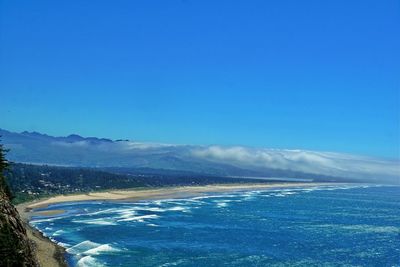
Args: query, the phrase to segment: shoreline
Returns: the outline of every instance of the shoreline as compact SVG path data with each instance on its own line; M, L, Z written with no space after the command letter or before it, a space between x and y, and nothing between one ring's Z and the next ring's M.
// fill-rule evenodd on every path
M133 189L126 189L110 190L102 192L97 192L77 194L60 195L21 204L21 205L25 204L26 209L33 212L37 209L47 208L49 205L71 202L90 201L98 201L102 200L107 201L137 201L151 199L180 198L195 196L200 196L209 193L219 193L235 191L242 191L264 189L283 188L287 188L309 186L317 186L334 184L339 185L348 184L346 183L330 183L294 182L276 182L278 183L241 184L237 183L229 184L221 184L198 186L180 186L155 188Z
M25 226L28 238L33 244L36 256L37 259L41 267L68 267L64 256L65 252L65 248L60 246L45 236L37 229L31 226L29 223L31 216L29 209L28 210L26 206L30 203L28 202L17 205L16 207Z
M113 190L102 192L96 192L83 194L63 195L59 195L44 199L24 203L17 205L17 209L26 226L28 237L35 245L37 257L41 267L68 267L64 257L65 249L45 236L37 229L29 225L30 218L35 215L42 216L50 216L64 213L59 209L49 210L44 212L36 211L35 210L49 207L50 205L69 202L92 201L135 201L155 199L185 198L205 195L211 193L219 193L239 191L264 190L278 188L315 187L323 185L342 185L348 183L334 183L290 182L288 183L282 182L267 184L241 184L237 183L233 184L224 184L200 186L189 186L167 187L148 189L135 189Z

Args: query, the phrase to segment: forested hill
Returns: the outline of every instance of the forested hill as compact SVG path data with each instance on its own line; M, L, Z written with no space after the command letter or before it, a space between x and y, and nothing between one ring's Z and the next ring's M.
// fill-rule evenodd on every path
M244 179L201 175L188 172L176 172L145 169L127 171L129 170L111 169L107 171L97 169L89 168L60 167L44 165L35 165L16 163L10 165L9 171L5 173L12 192L15 197L14 203L17 203L37 198L43 196L55 194L65 194L96 191L112 189L138 188L171 186L200 185L228 183L266 183L271 181L255 179Z

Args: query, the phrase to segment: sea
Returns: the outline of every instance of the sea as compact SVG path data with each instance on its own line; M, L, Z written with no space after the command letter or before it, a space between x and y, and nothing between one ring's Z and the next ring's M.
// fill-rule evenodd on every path
M66 260L70 266L252 266L400 266L400 186L360 185L331 185L314 187L288 188L222 193L212 193L196 197L128 202L90 201L59 204L52 205L42 210L61 209L66 213L54 216L34 216L30 223L53 241L66 248Z

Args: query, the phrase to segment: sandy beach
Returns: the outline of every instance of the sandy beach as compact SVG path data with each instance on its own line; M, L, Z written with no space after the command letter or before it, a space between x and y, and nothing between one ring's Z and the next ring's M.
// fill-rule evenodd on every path
M196 186L169 187L153 189L148 189L118 190L102 192L96 192L84 194L64 195L60 195L43 200L31 202L25 208L32 209L44 208L52 204L68 202L101 200L129 200L133 201L137 200L150 199L179 198L201 195L206 193L221 192L240 190L253 190L274 188L281 187L290 187L315 186L324 185L324 183L283 183L262 184L226 184L218 185Z
M37 258L40 266L45 267L67 267L64 257L65 249L52 242L49 238L46 237L40 232L36 229L32 227L28 224L31 215L27 206L30 203L24 203L17 206L18 211L21 217L25 224L27 232L28 237L34 244L35 249Z
M69 202L101 200L112 201L135 201L149 199L184 198L194 196L200 196L204 194L235 191L252 190L262 190L276 188L291 188L307 186L311 187L323 185L327 185L327 183L283 183L263 184L231 184L200 186L192 186L174 187L151 189L116 190L104 192L96 192L84 194L64 195L60 195L49 198L21 204L17 206L19 213L26 224L29 238L34 242L36 246L37 256L41 266L46 267L67 266L64 260L63 255L65 251L62 247L54 243L28 224L30 219L33 215L48 216L60 214L64 211L59 209L40 211L36 211L35 209L45 208L52 204Z

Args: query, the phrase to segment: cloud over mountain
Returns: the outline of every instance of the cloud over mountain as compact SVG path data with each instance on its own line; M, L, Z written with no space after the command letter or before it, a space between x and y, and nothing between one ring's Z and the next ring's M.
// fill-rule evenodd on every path
M0 129L2 140L6 147L11 149L9 156L12 161L21 162L74 166L97 167L151 168L184 171L215 175L248 176L301 176L305 177L309 174L325 176L357 179L363 181L400 183L400 162L340 153L299 150L272 149L262 148L251 148L238 146L226 147L216 145L212 146L199 146L145 143L123 140L114 141L92 137L86 138L76 135L72 135L65 137L55 137L33 132L15 133Z
M400 177L400 162L394 161L377 159L369 157L338 153L328 152L321 152L301 150L268 149L256 148L247 148L238 146L234 147L208 146L210 147L194 149L193 153L195 156L219 162L225 162L248 167L286 169L304 172L355 178L376 177L380 176L385 177L391 176L396 177Z

